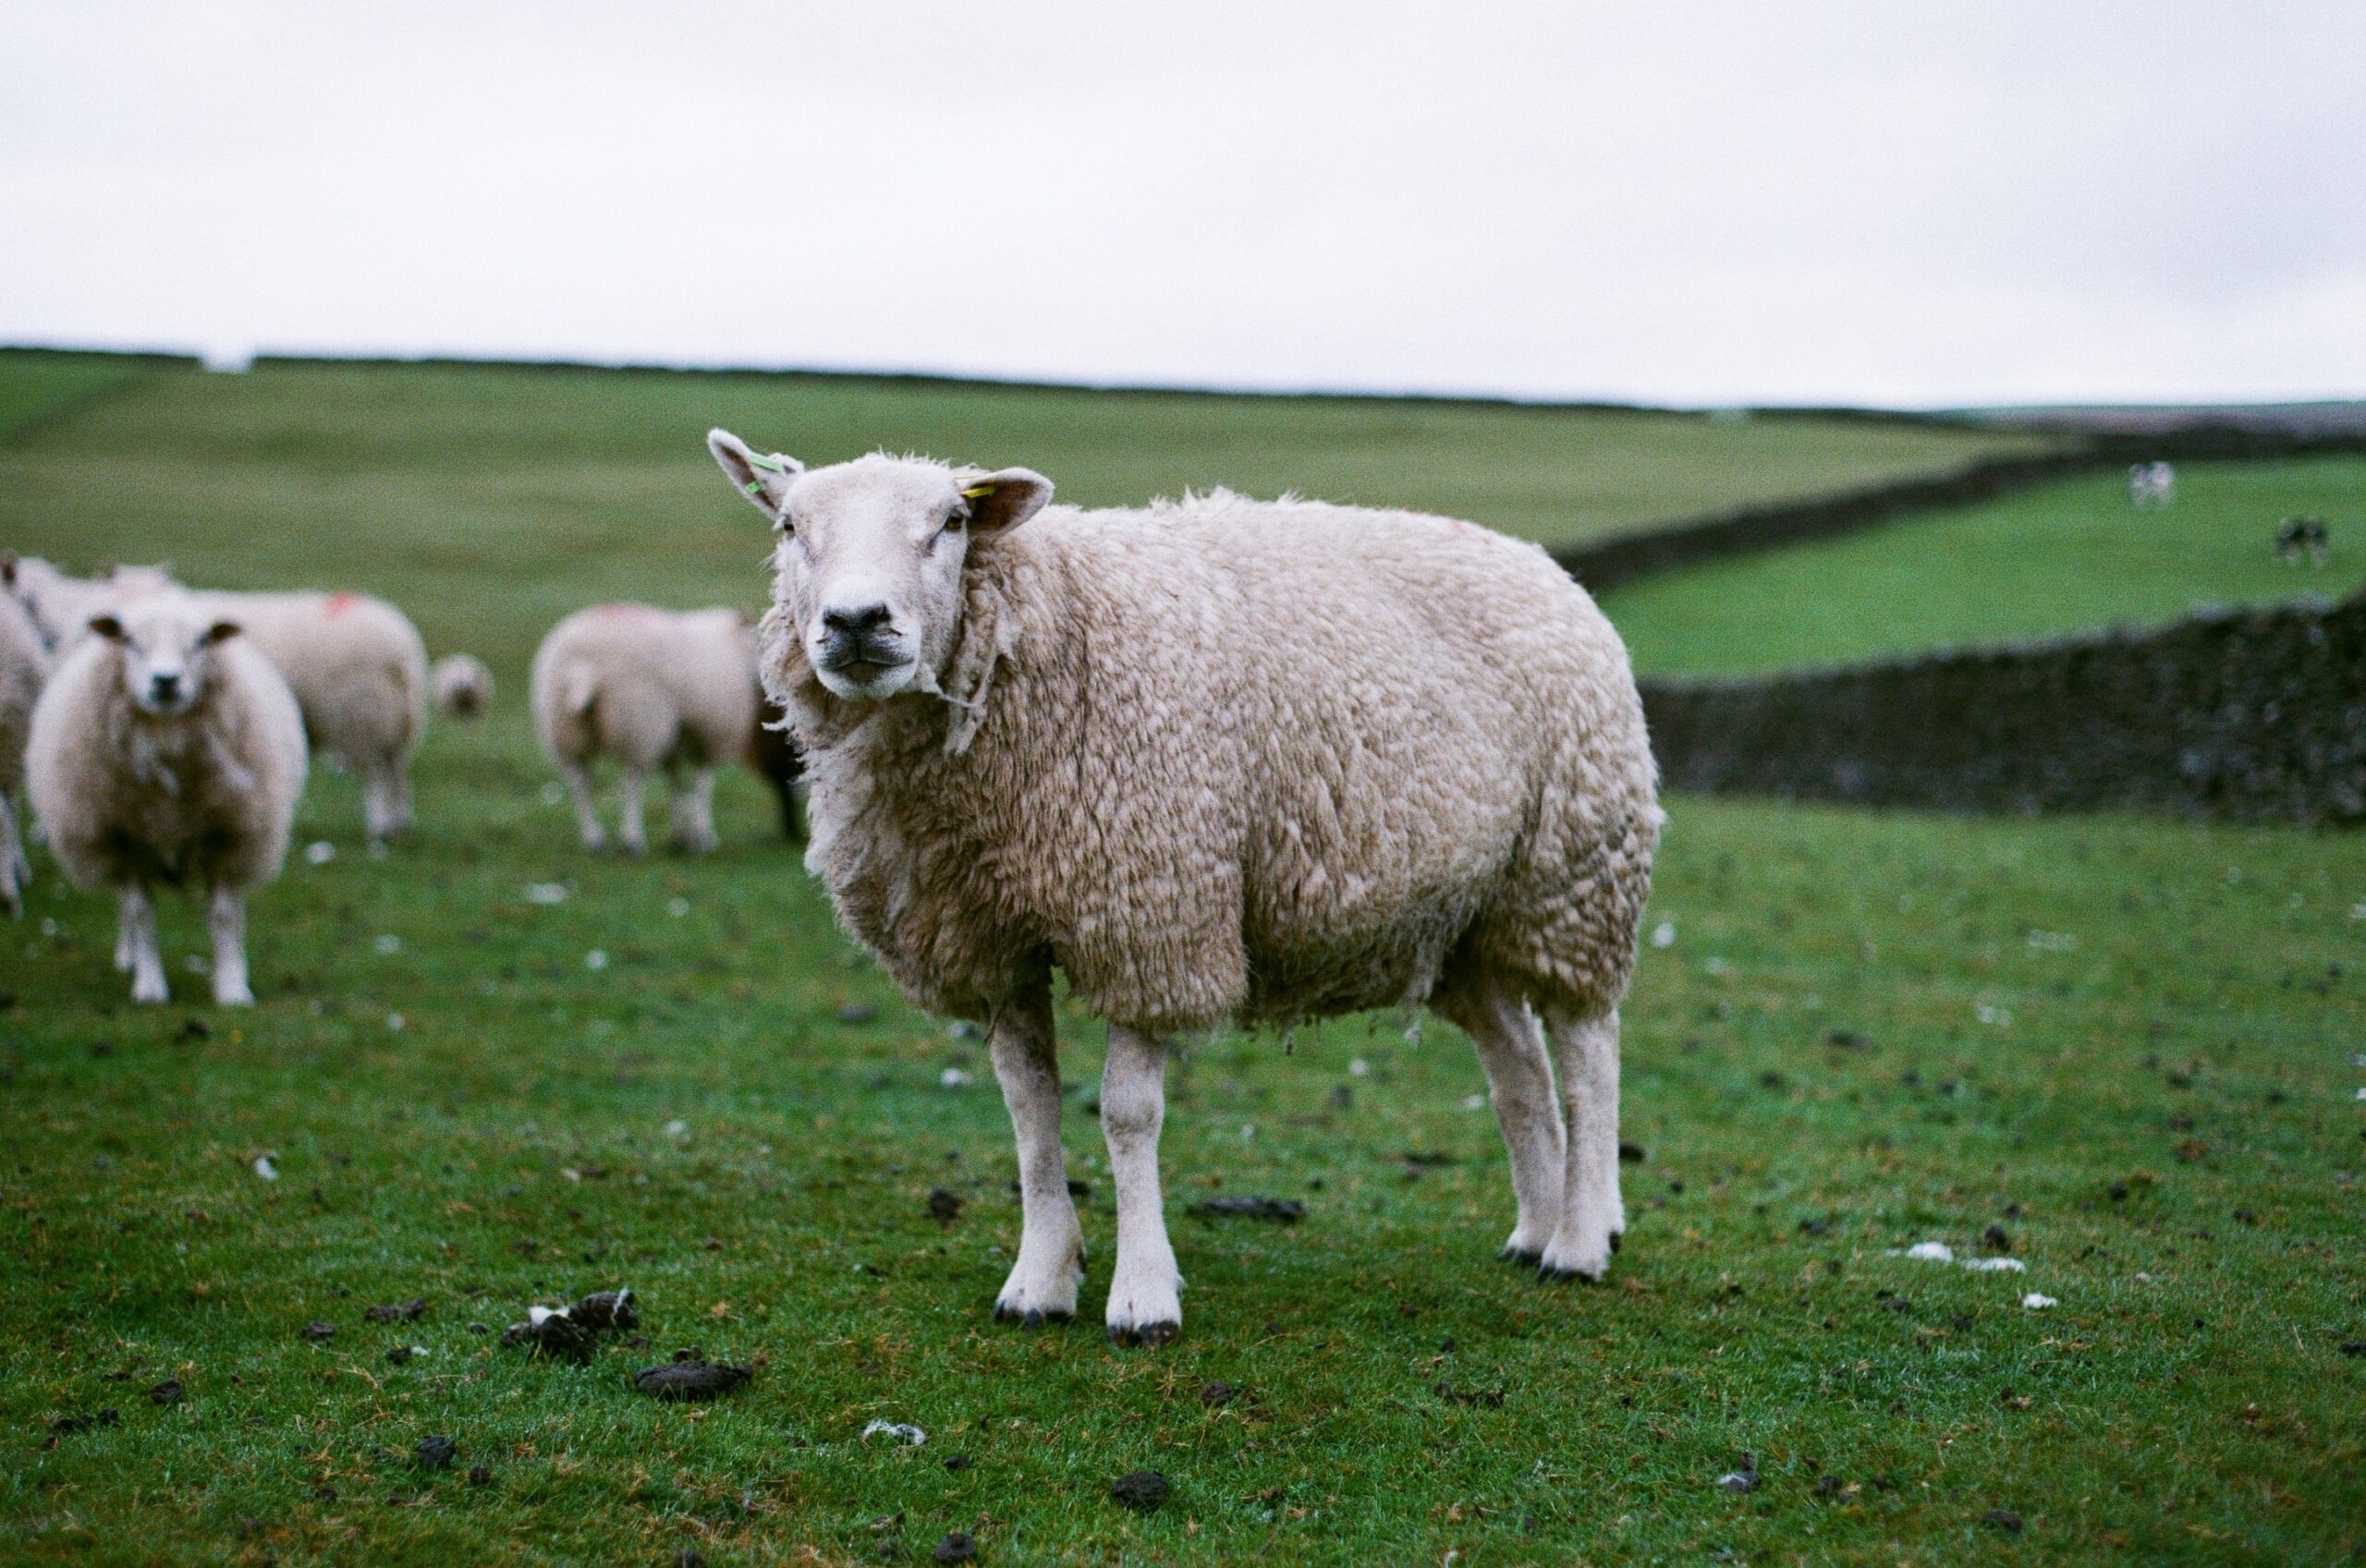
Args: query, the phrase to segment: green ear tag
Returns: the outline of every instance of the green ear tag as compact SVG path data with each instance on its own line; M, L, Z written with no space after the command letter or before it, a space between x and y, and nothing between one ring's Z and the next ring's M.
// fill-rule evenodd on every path
M764 489L762 480L750 480L746 482L743 488L746 493L752 498L761 496Z

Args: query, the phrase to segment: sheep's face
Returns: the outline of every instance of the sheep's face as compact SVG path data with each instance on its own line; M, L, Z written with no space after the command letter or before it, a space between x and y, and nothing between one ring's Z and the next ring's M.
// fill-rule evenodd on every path
M138 601L117 613L99 614L90 621L91 631L116 644L121 650L122 676L127 694L139 710L157 717L176 717L189 712L203 699L213 674L215 648L239 629L235 623L202 614L198 606L180 595L162 595Z
M772 519L779 535L774 559L774 598L822 684L843 699L877 701L913 688L933 689L959 635L963 573L973 537L1018 526L1050 499L1052 484L1031 470L962 471L934 462L874 456L810 471L785 456L758 456L726 432L715 432L709 445L735 484Z
M73 577L54 565L38 557L13 561L7 575L7 585L29 613L44 642L55 650L79 641L93 616L124 601L177 587L163 568L116 566L89 579Z

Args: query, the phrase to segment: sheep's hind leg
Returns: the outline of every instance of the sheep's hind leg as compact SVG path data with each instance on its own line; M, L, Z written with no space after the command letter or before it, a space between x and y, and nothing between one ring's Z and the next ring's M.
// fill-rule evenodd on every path
M395 810L386 773L376 762L368 762L360 767L366 840L374 848L383 845L395 832Z
M711 854L718 845L713 817L713 769L701 767L692 772L686 782L677 775L672 783L671 813L671 839L675 847L689 854Z
M225 884L215 884L209 893L208 920L213 947L213 986L215 1003L225 1006L251 1006L255 1000L250 985L245 945L245 913L239 891Z
M1539 1265L1559 1225L1566 1177L1566 1136L1543 1028L1522 998L1491 984L1469 993L1440 997L1434 1009L1469 1034L1486 1076L1499 1127L1507 1150L1517 1205L1516 1226L1501 1250L1504 1258L1531 1267Z
M562 764L561 772L572 800L579 836L586 849L597 853L605 849L606 838L597 814L591 777L588 769L581 764Z
M1055 1023L1047 988L1005 1010L994 1022L990 1049L996 1075L1012 1121L1016 1139L1024 1226L1018 1258L994 1306L995 1319L1032 1327L1073 1318L1083 1273L1084 1246L1081 1231L1067 1182L1061 1131L1062 1102Z
M1566 1123L1566 1151L1561 1219L1542 1259L1541 1270L1547 1277L1600 1280L1625 1228L1617 1161L1619 1073L1619 1023L1615 1010L1590 1017L1549 1009L1543 1021L1552 1048Z
M635 857L646 856L648 846L644 820L645 772L627 765L620 775L618 786L618 844L625 852Z
M1116 1345L1163 1345L1179 1336L1181 1279L1164 1222L1157 1154L1163 1124L1165 1043L1113 1026L1103 1082L1101 1116L1109 1153L1117 1209L1116 1255L1106 1314L1107 1336Z
M4 901L11 917L21 917L24 912L23 889L30 881L30 868L19 834L14 805L4 790L0 790L0 903Z
M153 905L144 886L129 882L119 891L119 953L128 954L125 966L133 974L132 999L136 1003L162 1003L169 1001L169 991L162 961Z

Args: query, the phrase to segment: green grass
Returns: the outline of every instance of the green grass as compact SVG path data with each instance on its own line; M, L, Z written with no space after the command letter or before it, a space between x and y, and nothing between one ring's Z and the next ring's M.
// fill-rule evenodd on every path
M12 1562L662 1562L694 1546L713 1563L921 1562L945 1530L974 1532L988 1563L1707 1562L2353 1561L2363 1545L2361 1298L2359 932L2366 840L2108 820L1997 823L1676 800L1648 949L1628 1012L1628 1246L1603 1288L1551 1288L1494 1261L1511 1200L1477 1064L1452 1031L1384 1018L1188 1044L1176 1060L1165 1161L1187 1291L1186 1339L1162 1353L1114 1352L1096 1330L1114 1237L1090 1098L1101 1033L1067 1014L1071 1173L1089 1183L1087 1322L1027 1335L987 1318L1018 1233L1009 1132L980 1047L910 1012L843 940L749 778L722 792L723 852L704 862L587 860L532 749L515 669L552 613L603 592L751 597L758 536L698 468L694 388L763 414L811 394L791 386L582 378L683 403L684 460L659 413L517 414L554 451L540 458L494 394L548 384L510 372L264 371L249 379L158 376L0 449L0 537L74 555L164 553L227 580L360 579L402 597L440 638L500 653L510 678L484 728L435 727L420 768L423 837L381 862L361 853L353 780L318 774L299 833L336 846L255 899L256 1011L202 1006L195 910L165 908L174 1007L129 1007L104 900L67 893L44 855L27 922L0 929L0 1538ZM505 1353L468 1327L616 1282L642 1293L651 1343L574 1370ZM753 1387L703 1411L658 1406L626 1389L625 1372L687 1344L760 1364ZM1888 1256L1926 1237L1972 1246L2001 1222L2029 1273L1976 1275ZM1304 1199L1295 1230L1190 1221L1180 1206L1215 1188ZM1174 1500L1139 1519L1106 1501L1113 1477L1147 1465L1171 1477ZM109 1405L122 1421L42 1446L48 1419ZM461 1444L457 1470L424 1476L408 1456L431 1433ZM925 1449L862 1442L872 1417L922 1425ZM368 1325L365 1305L428 1297L417 1325ZM1747 1450L1764 1482L1740 1498L1714 1487ZM968 1199L947 1229L926 1213L936 1185Z
M63 353L35 350L0 350L0 441L18 434L42 419L56 417L140 382L158 370L158 361L134 357Z
M1969 643L2170 618L2202 603L2272 603L2305 591L2340 596L2366 581L2366 457L2342 456L2287 462L2180 466L2176 506L2165 511L2134 511L2118 477L2104 475L2047 487L1982 506L1906 521L1855 535L1639 581L1607 594L1604 603L1642 670L1659 674L1726 674L1859 659L1945 643ZM2326 568L2284 566L2273 557L2277 526L2288 516L2312 513L2328 519L2335 552Z

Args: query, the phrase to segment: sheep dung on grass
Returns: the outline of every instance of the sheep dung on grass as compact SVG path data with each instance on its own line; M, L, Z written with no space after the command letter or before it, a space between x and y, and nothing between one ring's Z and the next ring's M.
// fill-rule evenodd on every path
M305 734L295 699L273 662L247 644L238 626L190 595L171 590L137 597L116 614L93 617L93 633L64 656L34 709L27 764L31 801L57 857L76 886L116 889L120 910L116 966L133 974L133 1001L154 1003L169 1000L150 889L158 881L202 886L207 893L214 1000L224 1005L251 1004L244 938L244 893L279 871L306 774Z
M620 764L618 844L631 855L647 852L641 801L648 774L662 769L671 781L671 839L677 849L704 854L716 846L712 804L714 768L746 755L758 707L754 644L743 616L728 607L677 613L641 604L611 602L578 612L554 626L537 651L531 675L532 706L541 740L571 791L583 844L596 852L607 842L592 801L590 768L599 757L611 757Z
M1026 1323L1072 1316L1082 1273L1082 1238L1064 1173L1051 971L1112 1026L1100 1103L1116 1197L1118 1236L1105 1323L1118 1343L1162 1343L1178 1331L1180 1278L1163 1221L1157 1164L1165 1039L1181 1031L1423 1003L1473 1037L1508 1148L1518 1217L1505 1251L1553 1276L1601 1276L1624 1224L1617 1172L1618 1017L1661 820L1640 705L1623 646L1588 595L1536 548L1446 517L1213 494L1127 511L1049 506L1051 482L1021 468L987 473L877 455L813 471L716 431L709 445L732 482L774 523L774 604L760 626L762 674L807 756L811 869L826 880L842 918L921 1006L990 1024L990 1050L1017 1130L1024 1234L996 1314Z

